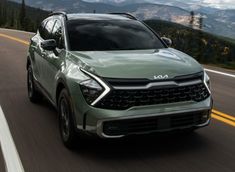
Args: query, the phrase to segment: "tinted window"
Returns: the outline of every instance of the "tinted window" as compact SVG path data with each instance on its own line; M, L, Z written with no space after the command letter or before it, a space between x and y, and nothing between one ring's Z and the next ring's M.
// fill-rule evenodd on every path
M131 20L100 20L96 21L88 20L71 20L67 22L68 33L70 46L71 50L76 51L92 51L115 50L126 50L149 49L157 49L165 47L152 31L149 30L146 26L141 23L137 21Z
M63 42L62 29L62 25L61 21L57 20L56 21L53 28L52 35L52 39L55 39L57 43L58 48L63 48L63 44L64 46Z
M49 19L44 28L42 31L41 36L44 40L51 39L51 35L52 29L54 25L54 20L53 19Z

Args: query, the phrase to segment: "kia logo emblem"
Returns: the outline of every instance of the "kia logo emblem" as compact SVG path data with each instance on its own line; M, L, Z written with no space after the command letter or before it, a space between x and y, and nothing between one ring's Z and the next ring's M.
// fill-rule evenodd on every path
M167 79L168 77L168 75L156 75L155 74L154 79Z

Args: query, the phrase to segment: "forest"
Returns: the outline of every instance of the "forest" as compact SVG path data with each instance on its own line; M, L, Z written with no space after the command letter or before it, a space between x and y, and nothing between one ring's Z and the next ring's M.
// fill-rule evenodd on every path
M6 0L0 0L0 27L6 28L10 28L15 29L29 31L33 32L34 31L38 28L38 26L41 22L49 13L49 12L39 9L30 7L25 5L25 1L23 0L22 1L22 3L20 4Z

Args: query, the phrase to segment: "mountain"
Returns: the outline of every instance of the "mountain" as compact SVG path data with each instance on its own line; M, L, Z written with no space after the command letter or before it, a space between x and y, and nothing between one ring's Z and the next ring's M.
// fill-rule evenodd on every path
M203 4L194 3L198 0L159 0L155 1L151 0L90 0L93 2L89 2L80 0L25 0L28 5L50 11L61 10L66 11L70 13L75 13L79 12L83 13L90 12L104 13L113 12L127 12L131 13L141 20L152 19L159 19L173 22L185 25L189 24L191 10L195 11L196 20L194 28L197 28L200 15L203 19L203 25L202 29L207 32L227 37L235 38L235 22L234 24L235 16L235 10L223 10L215 8L210 7ZM13 1L21 2L21 0L15 0ZM148 2L156 2L160 4L158 4Z
M232 10L222 10L218 11L215 13L213 13L213 15L216 19L217 20L221 22L227 23L226 22L228 21L232 23L233 24L235 24L235 8L234 10L230 9Z
M141 20L143 20L153 18L177 22L183 24L187 24L189 19L189 11L176 7L172 6L156 4L146 3L136 3L121 5L106 4L110 0L105 0L106 3L87 2L80 0L41 0L37 1L33 0L26 0L26 4L46 10L50 11L61 10L66 11L70 13L76 13L78 12L83 13L92 12L96 11L96 13L120 12L127 12L131 13L137 17ZM20 2L22 1L20 0L14 0Z
M127 1L120 1L116 0L116 2L122 2L118 4L120 5L114 5L118 3L109 3L108 4L109 0L103 0L98 3L96 2L90 3L92 2L87 2L80 0L35 0L26 0L26 4L30 5L31 6L36 7L50 11L61 10L63 10L72 13L79 12L83 13L84 12L93 12L94 10L98 13L119 12L128 12L133 14L142 20L146 19L155 18L172 21L183 24L187 24L189 19L190 14L189 11L177 7L166 5L147 3L124 3ZM135 2L142 2L140 1L132 0ZM19 2L22 0L14 0Z
M193 9L203 7L201 8L222 9L235 9L235 2L232 0L85 0L83 1L94 2L99 2L113 4L117 5L120 4L124 4L143 3L151 3L168 5L175 6L182 8L189 9Z
M80 0L25 0L25 1L27 5L43 9L50 11L59 10L63 10L69 12L93 12L93 10L97 10L95 11L99 13L110 12L122 12L126 11L131 12L138 10L138 8L147 7L147 8L152 6L157 7L163 7L164 5L149 3L143 3L143 1L139 0L140 1L136 0L128 1L128 3L125 2L127 1L117 0L98 0L98 2L88 2ZM165 8L168 8L174 12L174 9L181 10L186 12L186 10L181 9L177 7L165 5ZM22 0L12 0L21 3ZM121 3L116 3L119 2Z
M96 11L103 12L108 10L112 10L116 7L115 6L103 3L94 3L96 2L91 3L80 0L25 0L26 4L30 6L40 8L48 11L63 10L69 12L93 12L93 10L98 10ZM23 0L12 0L19 3Z
M233 38L235 38L235 10L231 10L227 9L229 10L220 10L210 14L207 14L205 20L205 24L207 24L207 26L205 30L213 33L228 37Z

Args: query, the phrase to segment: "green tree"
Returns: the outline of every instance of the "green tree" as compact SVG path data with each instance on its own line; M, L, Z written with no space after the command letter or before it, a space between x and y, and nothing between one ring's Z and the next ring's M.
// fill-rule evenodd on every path
M195 14L193 10L192 12L191 10L190 15L189 25L193 28L194 23L195 19Z
M10 27L13 28L14 26L14 22L15 24L14 20L15 22L15 15L14 10L12 10L10 18Z
M36 31L36 29L43 19L47 16L49 12L34 8L30 7L29 7L26 5L24 0L22 0L22 3L20 4L15 2L4 0L0 0L0 27L11 28L24 30L29 31Z
M203 27L203 16L200 15L199 20L199 29L201 29L202 31Z
M20 25L22 29L25 29L26 21L26 17L25 6L25 2L26 1L22 0L20 12L19 19Z
M1 25L5 25L7 20L6 21L7 15L7 0L1 0L0 5L0 23Z

